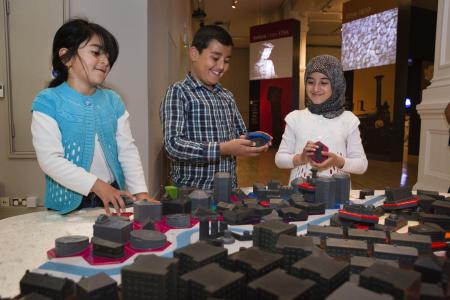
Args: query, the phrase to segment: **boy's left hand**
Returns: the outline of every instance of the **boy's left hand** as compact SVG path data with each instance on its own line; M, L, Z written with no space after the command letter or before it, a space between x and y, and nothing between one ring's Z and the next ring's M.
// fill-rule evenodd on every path
M151 202L157 203L161 203L159 201L153 198L147 193L143 192L145 193L141 193L135 194L136 200L136 201L146 199Z
M311 165L312 166L318 169L326 169L335 166L338 168L342 168L343 167L345 163L345 159L343 157L332 152L322 151L322 155L327 156L328 156L328 159L327 159L321 163L317 163L311 160L309 161Z

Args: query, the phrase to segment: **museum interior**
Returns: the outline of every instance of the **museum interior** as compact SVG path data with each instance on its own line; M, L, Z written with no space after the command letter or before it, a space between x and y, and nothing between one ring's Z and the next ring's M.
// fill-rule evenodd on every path
M0 132L0 284L0 299L41 299L20 297L30 294L44 295L53 299L228 299L344 299L349 296L388 299L450 299L450 287L450 0L47 0L34 3L23 0L2 0L0 7ZM133 140L138 150L149 197L160 202L123 199L126 210L108 216L102 207L75 210L61 214L47 206L48 187L59 182L45 175L36 154L31 128L33 99L54 77L51 54L55 31L72 18L83 18L103 26L116 37L121 52L102 86L118 93L126 106ZM235 157L237 186L233 186L231 176L223 170L215 173L212 188L178 185L171 178L175 160L165 150L161 111L168 87L184 79L191 68L191 42L197 30L208 25L218 25L229 33L233 41L229 68L220 79L220 86L232 93L238 110L249 133L264 132L272 137L268 150L255 157ZM308 110L305 78L308 62L319 55L335 56L342 66L345 80L345 109L355 114L368 166L363 174L308 175L291 180L291 168L279 168L275 161L285 131L288 113L298 110ZM112 170L105 159L105 165L115 180Z

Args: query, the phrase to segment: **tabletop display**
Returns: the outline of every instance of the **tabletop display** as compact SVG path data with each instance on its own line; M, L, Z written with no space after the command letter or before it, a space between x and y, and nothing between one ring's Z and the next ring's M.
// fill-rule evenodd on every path
M158 203L143 200L135 202L123 214L107 216L99 209L81 210L66 216L46 211L1 220L2 268L12 270L0 276L0 295L9 297L37 293L55 299L119 299L195 299L217 298L236 299L342 299L348 296L388 299L418 298L432 295L442 300L450 295L450 267L447 233L450 229L450 198L436 192L420 190L413 194L409 187L388 188L384 191L350 191L350 176L339 174L326 178L317 177L294 180L290 186L283 186L278 180L272 180L266 184L255 183L252 188L231 189L231 176L226 173L217 173L213 191L204 191L186 187L166 187L166 193Z

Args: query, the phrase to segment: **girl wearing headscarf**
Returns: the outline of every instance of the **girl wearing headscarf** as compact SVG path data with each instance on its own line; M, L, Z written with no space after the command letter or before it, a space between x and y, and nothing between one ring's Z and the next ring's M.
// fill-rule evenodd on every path
M275 157L275 162L278 167L292 169L289 182L296 178L311 176L311 168L318 169L318 176L329 177L336 173L349 173L362 174L367 170L368 162L361 141L359 129L359 119L350 111L344 110L346 84L341 63L334 56L322 55L313 58L307 65L305 73L306 109L293 111L285 117L286 125L279 149ZM327 146L329 151L322 151L322 155L327 156L326 160L320 163L314 162L311 158L318 147L315 143L319 141Z

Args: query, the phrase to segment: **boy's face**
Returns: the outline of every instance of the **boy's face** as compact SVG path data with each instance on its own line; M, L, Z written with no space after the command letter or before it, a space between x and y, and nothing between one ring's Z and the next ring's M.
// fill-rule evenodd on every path
M215 40L211 40L207 48L203 49L201 53L194 47L190 47L190 58L192 62L192 68L191 70L194 77L199 80L210 89L212 89L214 85L218 83L220 79L228 69L231 58L232 46L226 46Z

